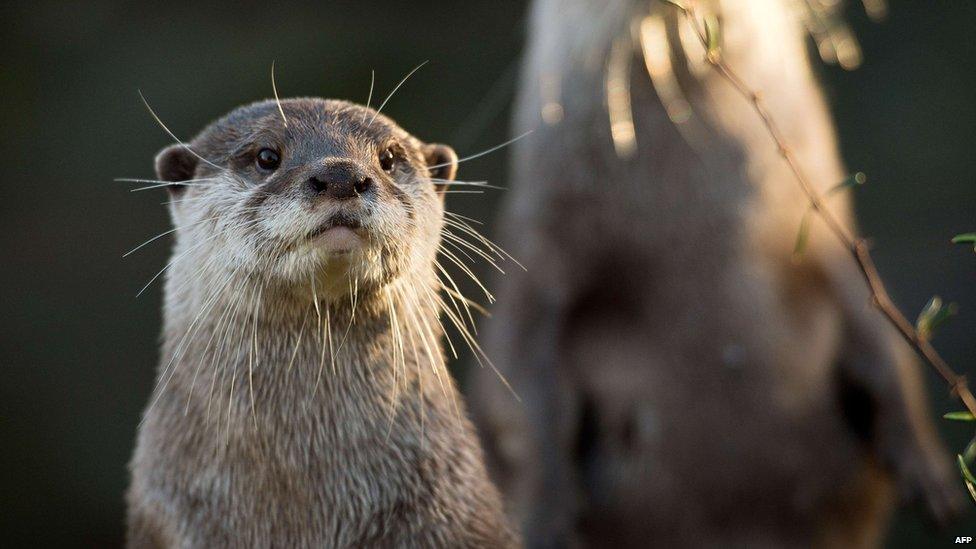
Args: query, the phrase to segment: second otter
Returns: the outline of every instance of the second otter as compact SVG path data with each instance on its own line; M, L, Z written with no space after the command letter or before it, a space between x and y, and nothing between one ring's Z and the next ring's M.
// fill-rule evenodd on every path
M343 546L508 547L518 542L505 523L499 496L486 477L480 449L444 364L441 348L439 283L434 268L445 211L431 178L453 179L458 159L448 146L423 144L376 111L339 100L295 99L259 103L237 109L211 125L189 144L166 147L155 160L159 178L170 183L176 240L166 282L163 349L157 387L140 428L128 496L130 546L200 547Z

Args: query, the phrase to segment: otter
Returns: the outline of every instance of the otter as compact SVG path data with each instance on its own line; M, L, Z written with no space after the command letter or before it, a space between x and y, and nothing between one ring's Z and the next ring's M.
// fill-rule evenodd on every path
M523 400L516 406L489 376L475 370L467 397L493 473L530 547L591 546L627 547L808 546L877 546L896 500L919 500L941 520L961 505L959 485L927 415L918 370L905 344L869 302L869 293L848 253L814 218L803 255L793 253L808 203L751 104L704 61L705 48L673 4L643 0L535 0L512 132L536 131L515 144L500 242L530 270L504 276L481 343ZM753 89L759 90L806 173L823 194L848 177L837 149L834 127L809 62L803 26L790 2L779 0L697 2L698 10L720 22L722 55ZM829 205L848 227L854 226L847 196L835 194Z
M507 524L497 490L487 477L481 450L459 394L445 368L439 318L444 304L434 267L444 221L442 186L454 178L459 160L450 146L423 143L376 110L339 100L302 98L266 101L240 107L211 124L189 143L169 145L155 158L156 173L172 193L169 208L176 231L165 283L163 343L156 388L140 425L127 496L129 547L511 547L519 544L514 530Z

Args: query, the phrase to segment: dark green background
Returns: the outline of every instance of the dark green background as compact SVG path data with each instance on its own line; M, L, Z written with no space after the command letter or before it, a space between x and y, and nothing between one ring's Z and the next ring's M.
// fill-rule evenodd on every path
M159 114L180 137L189 137L215 117L242 103L271 96L269 66L275 59L281 95L316 95L365 101L373 67L380 97L419 61L430 60L384 109L422 139L451 142L462 156L506 140L513 63L521 47L525 7L522 2L472 1L442 5L414 0L409 2L274 4L149 5L115 2L40 2L0 6L2 21L0 216L0 461L0 545L112 546L121 543L126 466L139 416L151 388L159 330L159 285L137 300L134 293L166 262L167 242L164 238L123 261L122 252L169 227L161 190L131 194L114 177L152 177L152 157L168 140L141 105L136 90L141 88ZM839 126L843 152L850 168L867 172L870 184L856 191L863 232L875 238L876 258L898 301L911 316L935 293L960 304L960 314L935 341L958 371L976 371L976 254L947 242L953 234L976 229L976 101L976 42L973 38L976 5L960 2L892 2L889 19L879 24L868 22L856 5L848 11L867 54L863 68L849 74L828 66L820 71ZM943 533L925 529L919 514L908 508L897 515L889 545L950 544L956 535L976 535L976 512ZM463 165L462 178L506 185L504 151ZM450 196L450 208L491 222L495 215L498 194ZM926 373L933 396L933 416L953 407L936 378ZM949 445L959 449L967 439L966 428L942 424Z

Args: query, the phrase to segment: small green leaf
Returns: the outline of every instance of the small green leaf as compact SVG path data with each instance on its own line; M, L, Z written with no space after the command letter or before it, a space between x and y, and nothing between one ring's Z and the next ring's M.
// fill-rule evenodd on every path
M713 60L717 60L718 58L720 47L720 32L718 20L714 15L708 15L704 17L705 32L706 30L707 56Z
M864 184L867 180L866 175L862 172L857 172L847 177L845 180L828 190L826 194L830 195L846 189Z
M796 261L800 259L806 249L809 238L811 211L809 208L803 215L797 235L793 251L793 260Z
M944 306L940 296L933 296L920 313L916 321L916 330L920 338L924 340L929 340L934 334L938 327L957 312L958 307L953 303Z
M976 421L976 417L975 417L968 411L957 411L955 412L950 412L943 415L944 419L955 421L960 421L971 422Z
M966 481L970 483L976 484L976 477L973 476L968 467L962 455L957 453L957 461L961 472Z
M968 463L972 463L976 458L976 438L973 438L967 445L963 452L963 457L964 461Z
M975 252L976 250L976 233L964 233L956 236L952 238L952 243L957 244L968 244L973 245Z
M970 495L972 500L976 503L976 488L973 484L968 481L965 481L965 484Z

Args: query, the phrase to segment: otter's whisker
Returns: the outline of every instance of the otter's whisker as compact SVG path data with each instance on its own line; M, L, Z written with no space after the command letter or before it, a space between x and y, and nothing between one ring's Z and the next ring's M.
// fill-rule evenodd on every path
M194 373L188 392L186 405L184 411L184 415L188 414L196 381L202 368L203 364L206 360L208 351L225 324L224 324L228 317L235 302L235 299L231 299L225 306L223 311L218 318L218 321L211 333L211 335L201 355Z
M293 366L298 353L305 329L309 315L307 308L297 337L296 338L296 343L287 367L285 372L290 372Z
M458 359L459 355L455 346L440 317L440 304L445 306L442 301L439 305L429 304L434 312L434 317L440 328L440 331L443 336L454 359ZM461 314L460 307L453 297L450 298L458 314ZM437 286L440 288L444 287L443 283L439 280L437 281L441 283Z
M208 178L190 179L178 182L151 179L137 178L114 178L113 181L118 182L143 183L152 183L159 184L162 186L177 184L191 183L204 182L217 181L217 178Z
M310 274L311 282L311 288L313 301L313 305L317 316L319 329L321 329L322 323L322 316L320 308L319 299L317 295L315 281L315 274L314 272Z
M141 90L137 91L143 103L151 115L161 127L176 143L195 156L213 167L225 172L226 169L208 160L197 153L185 143L180 140L162 121L149 104Z
M451 242L444 238L442 233L442 240L440 243L441 247L446 245L450 245L454 250L468 260L473 263L477 261L473 256L468 253L465 249Z
M213 185L213 183L195 183L184 181L177 182L170 182L139 187L131 189L128 192L138 192L160 188L177 186L194 187L204 187Z
M491 313L479 303L464 296L458 290L442 286L444 291L465 304L466 307L472 308L482 315L489 318L491 317Z
M211 196L204 195L204 196L193 197L174 199L169 200L159 203L162 205L167 205L188 203L193 202L213 200Z
M442 254L461 269L482 291L490 303L494 303L495 299L491 292L486 287L472 270L466 265L453 253L442 246L441 246L439 250Z
M252 335L253 345L249 351L248 368L248 377L252 417L256 430L258 426L255 407L255 400L253 383L254 361L254 356L258 355L258 340L257 335L261 301L263 293L263 286L261 286L255 304L253 326Z
M221 384L226 376L227 366L220 367L220 361L227 347L227 340L232 326L236 326L241 313L244 308L245 298L247 294L247 289L238 294L231 320L227 325L222 336L222 341L217 353L212 358L211 363L212 377L208 400L206 418L208 422L210 420L214 391L216 386L218 367L220 371Z
M171 229L150 238L122 255L123 259L143 247L160 238L167 235L186 228L216 219L221 216L219 214L212 217L204 219L191 223L175 227Z
M203 261L201 265L176 288L176 291L182 291L190 285L194 284L199 280L203 278L207 272L216 269L218 270L222 264L221 258L216 255L211 255ZM219 232L221 236L226 236L237 228L244 228L254 224L249 222L241 225L232 225L225 228ZM186 257L176 258L179 260L186 260Z
M438 361L432 349L437 348L436 344L437 338L433 331L424 314L420 311L421 305L415 293L405 292L400 291L401 300L405 302L409 299L410 305L403 308L409 312L412 318L413 324L420 327L419 334L420 340L429 361L431 370L433 371L446 397L448 396L447 388L441 375L441 361Z
M213 380L215 381L217 371L226 369L221 367L221 360L226 352L228 352L228 342L232 328L237 326L237 322L245 305L248 292L248 287L240 288L236 288L235 295L233 302L233 311L220 335L220 342L215 353L211 356L210 367L213 374ZM208 398L208 421L209 419L209 413L210 403ZM212 398L213 386L212 382L210 398Z
M428 356L431 361L431 367L445 397L450 399L455 412L456 419L460 424L461 418L460 408L456 397L447 387L444 378L446 375L446 370L442 361L436 361L428 349ZM412 295L413 307L410 307L415 320L419 316L422 323L421 338L422 344L426 339L426 337L430 337L432 342L436 342L437 338L425 315L421 313L421 296L417 294ZM436 306L434 302L428 297L426 304L428 308L436 313L441 307Z
M393 373L393 392L390 403L389 418L390 422L387 437L391 433L395 417L396 409L399 397L399 381L401 377L405 377L406 369L402 333L400 327L400 323L395 305L395 301L392 296L393 289L389 288L386 293L389 320L391 328L391 333L393 341L393 355L392 359Z
M500 259L504 260L508 258L507 254L479 232L475 230L466 223L460 221L449 219L444 219L444 228L448 230L451 228L458 229L460 233L450 233L456 237L470 236L478 243L483 245L493 254Z
M484 222L458 213L449 211L444 211L445 215L474 223L478 225L484 225Z
M453 233L449 229L445 228L442 232L446 244L454 244L455 246L467 248L477 255L482 258L502 274L505 274L505 271L495 263L495 258L474 245Z
M369 109L374 88L375 80L375 70L371 70L371 80L366 105L366 109L363 110L362 123L365 123L365 119Z
M445 219L445 224L458 229L464 233L470 235L493 251L501 259L506 259L510 260L525 271L528 271L521 263L510 254L498 245L486 237L462 220L453 220Z
M449 187L454 186L467 186L499 190L508 190L507 188L489 184L487 181L469 181L451 180L435 178L429 178L429 180L435 183Z
M505 142L480 152L462 158L456 161L458 164L464 162L489 154L514 143L532 133L535 130L529 130L518 136ZM450 162L427 167L430 170L452 165L454 162Z
M273 59L271 66L271 79L274 97L279 111L283 120L284 124L287 129L288 126L288 122L283 109L279 96L276 85L275 76L275 62Z
M426 401L426 396L424 392L423 373L424 375L423 368L417 366L418 385L421 397L419 400L420 424L420 440L421 448L423 448L424 442L424 432L425 416L426 410L424 404ZM415 338L412 330L408 330L407 333L409 339L414 360L419 356Z
M197 325L199 321L214 305L217 301L220 294L229 284L232 279L232 275L220 288L214 291L212 295L204 304L185 332L183 337L173 352L172 356L166 367L161 370L160 379L166 378L161 387L157 382L157 387L153 390L156 394L149 406L147 412L152 410L165 391L175 372L178 363L177 360L185 351L188 340L195 331L194 329ZM142 422L148 417L148 413L143 418Z
M244 349L238 347L237 352L233 361L233 370L231 376L231 381L227 401L226 427L225 431L228 445L230 441L230 434L233 406L237 375ZM248 319L246 317L242 323L241 332L239 341L244 341L247 330ZM250 319L253 325L256 321L256 317L252 314ZM255 300L252 302L256 308L259 304L259 301ZM254 296L253 288L250 295Z
M492 362L473 336L466 328L462 319L453 314L453 312L445 307L440 308L451 321L468 344L471 351L477 362L483 367L487 364L499 378L503 384L511 393L517 401L521 402L520 398L506 379Z
M335 350L333 343L331 325L331 308L326 308L326 329L327 341L330 357L330 365L334 376L337 372Z
M169 262L145 284L136 295L137 298L142 295L155 280L181 259L187 256L189 253L217 237L223 236L233 228L229 228L223 231L219 231L213 235L204 239L196 244L185 250ZM255 224L259 221L255 221L241 226L242 227Z
M211 256L205 260L202 264L197 267L177 289L181 291L189 285L194 283L202 279L206 272L215 267L219 262L215 256Z
M338 346L336 352L337 354L342 349L351 331L353 325L355 310L355 301L353 295L352 275L347 270L347 275L349 279L350 302L352 305L352 310L349 321Z
M447 279L457 292L458 295L460 295L457 285L440 263L435 260L435 266L440 273ZM467 315L470 318L472 326L474 326L474 321L470 309L465 301L460 301L461 305L463 305ZM461 306L452 294L448 292L450 299L460 315ZM457 353L449 337L447 338L454 358L457 359L458 357ZM444 284L441 280L441 287L446 290L451 290Z
M356 308L358 300L358 279L354 279L353 282L354 287L352 297L352 308L350 321L351 323L355 320Z
M384 107L400 87L416 72L422 67L429 62L429 60L425 60L408 73L392 90L379 106L367 126L371 126Z
M333 357L332 364L334 369L334 355L328 340L331 339L330 320L330 310L328 305L325 306L326 312L324 323L320 323L320 333L321 349L319 366L315 382L311 394L313 398L316 395L321 382L325 359L325 352L328 345L330 356Z

